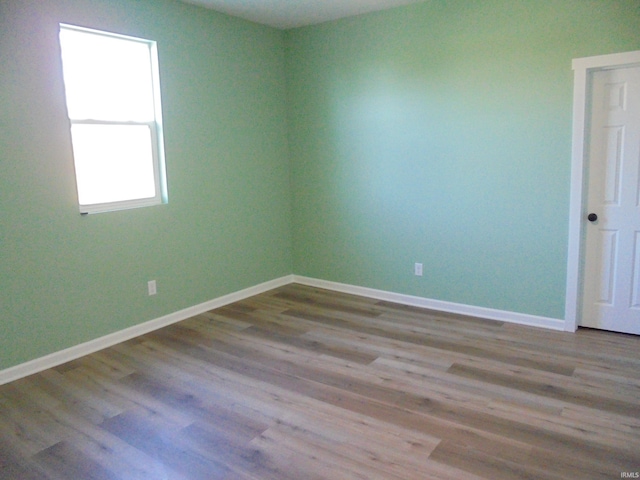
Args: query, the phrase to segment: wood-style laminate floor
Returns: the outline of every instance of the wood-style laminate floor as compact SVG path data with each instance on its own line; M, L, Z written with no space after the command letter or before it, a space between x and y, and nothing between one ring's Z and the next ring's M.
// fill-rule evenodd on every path
M293 284L224 307L61 366L0 387L0 478L25 480L144 479L410 480L415 479L617 479L640 471L640 337L586 330L571 334L438 313Z

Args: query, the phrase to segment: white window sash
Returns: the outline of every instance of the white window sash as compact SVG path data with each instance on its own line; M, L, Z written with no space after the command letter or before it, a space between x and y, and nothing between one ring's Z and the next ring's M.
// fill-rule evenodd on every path
M153 197L120 201L90 204L79 204L80 214L86 214L99 213L147 206L151 206L165 203L165 198L164 193L166 190L163 185L164 180L161 174L163 169L162 158L159 154L160 146L158 131L158 122L154 121L146 122L124 121L105 121L89 119L78 120L70 119L70 126L77 125L101 125L144 126L148 126L151 136L151 146L155 194Z

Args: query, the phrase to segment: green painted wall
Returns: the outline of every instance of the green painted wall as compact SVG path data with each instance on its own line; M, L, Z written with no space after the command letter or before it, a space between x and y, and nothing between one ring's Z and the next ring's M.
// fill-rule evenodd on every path
M0 370L292 272L289 168L287 155L283 32L170 0L1 0L0 5ZM153 39L158 42L163 103L169 203L161 206L81 217L78 212L57 40L59 21ZM148 298L145 283L152 278L158 281L158 296Z
M298 274L441 300L556 318L564 318L570 176L573 58L640 49L640 3L636 0L589 1L585 0L432 0L419 4L287 32L287 76L289 92L289 135L292 166L294 271ZM424 263L424 277L413 276L413 262Z
M0 370L268 280L292 273L454 302L559 318L563 317L571 144L572 58L640 49L640 6L636 0L483 0L437 0L311 27L282 32L171 0L2 0L0 8ZM168 205L82 217L78 213L57 41L59 21L158 40L169 189ZM158 296L146 296L146 281L158 280ZM424 263L424 277L412 276L413 262Z

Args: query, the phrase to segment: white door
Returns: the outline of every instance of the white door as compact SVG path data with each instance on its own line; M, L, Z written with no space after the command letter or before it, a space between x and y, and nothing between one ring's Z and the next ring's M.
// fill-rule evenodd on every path
M629 333L640 334L640 66L596 71L591 73L590 116L588 159L588 189L585 255L582 326Z

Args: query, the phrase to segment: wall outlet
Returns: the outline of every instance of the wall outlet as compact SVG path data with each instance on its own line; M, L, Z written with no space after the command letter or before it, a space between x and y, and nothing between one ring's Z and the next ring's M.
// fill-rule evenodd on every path
M156 295L157 291L156 282L156 280L152 280L148 281L148 294L149 296Z
M415 263L414 266L414 274L417 276L422 276L423 274L423 264L421 263Z

